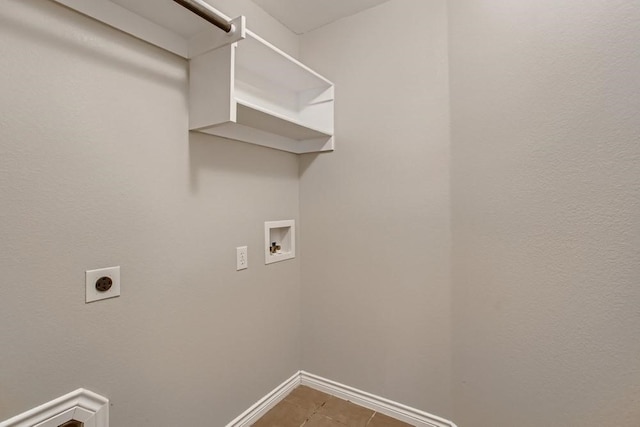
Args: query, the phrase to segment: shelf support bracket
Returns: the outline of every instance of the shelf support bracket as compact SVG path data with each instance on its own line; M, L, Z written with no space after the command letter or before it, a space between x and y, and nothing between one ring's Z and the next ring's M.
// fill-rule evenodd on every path
M240 16L230 21L234 28L234 31L229 33L215 29L211 29L210 31L204 31L197 34L188 41L188 57L193 58L207 52L223 46L231 44L246 38L246 20L245 16Z
M203 0L172 0L176 3L203 19L219 28L219 30L213 31L206 31L196 35L188 43L188 57L192 58L222 46L233 43L246 38L246 20L243 15L230 21L226 16Z

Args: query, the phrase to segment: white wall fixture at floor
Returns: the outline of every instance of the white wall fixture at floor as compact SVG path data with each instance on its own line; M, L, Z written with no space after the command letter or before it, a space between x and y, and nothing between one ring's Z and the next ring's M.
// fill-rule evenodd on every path
M74 391L0 423L0 427L57 427L64 423L73 420L79 421L83 423L84 427L109 427L109 400L106 398L88 390L83 389L79 389Z
M281 401L298 386L303 385L346 400L369 409L408 423L416 427L457 427L453 422L411 407L354 388L304 371L299 371L274 389L226 426L227 427L247 427L253 424Z
M295 220L283 220L281 221L271 221L265 222L265 264L269 264L294 258L296 253L295 242Z

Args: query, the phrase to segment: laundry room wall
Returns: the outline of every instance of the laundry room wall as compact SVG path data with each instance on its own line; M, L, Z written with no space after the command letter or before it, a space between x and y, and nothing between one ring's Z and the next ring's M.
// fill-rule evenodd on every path
M392 0L301 36L301 59L336 83L336 152L329 154L307 154L301 158L302 279L303 337L303 368L320 375L447 418L451 415L450 374L450 302L449 139L447 38L447 10L445 1Z
M455 421L461 426L491 427L576 426L601 426L636 427L640 421L640 285L640 78L640 3L634 0L561 2L545 0L462 0L450 2L452 141L453 259L453 337Z
M292 154L188 132L188 62L48 0L0 0L0 272L0 421L81 387L109 397L112 426L224 425L300 368L299 259L265 266L262 249L264 220L299 219L298 158ZM298 38L249 1L218 1L221 12L231 15L245 14L252 29L290 53L297 54ZM85 304L85 270L120 265L122 286L120 298ZM249 270L236 272L236 246L249 246Z

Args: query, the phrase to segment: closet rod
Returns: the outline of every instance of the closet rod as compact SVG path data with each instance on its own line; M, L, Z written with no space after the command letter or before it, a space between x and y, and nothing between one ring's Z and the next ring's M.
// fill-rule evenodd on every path
M228 33L233 32L233 25L225 19L214 12L208 4L201 0L173 0L177 3L226 32Z

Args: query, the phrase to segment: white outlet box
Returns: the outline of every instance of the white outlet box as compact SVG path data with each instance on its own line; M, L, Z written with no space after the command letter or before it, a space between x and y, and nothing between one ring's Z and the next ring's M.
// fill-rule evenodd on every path
M269 264L295 258L296 251L295 244L295 220L284 220L282 221L271 221L265 222L265 264Z
M120 295L120 266L93 270L87 270L85 273L86 297L86 303L88 303L110 298L119 297ZM112 283L110 288L105 291L99 291L96 287L96 282L102 277L106 277L110 278Z
M237 271L241 270L249 268L248 267L248 253L247 246L243 246L241 247L237 247L236 250Z

